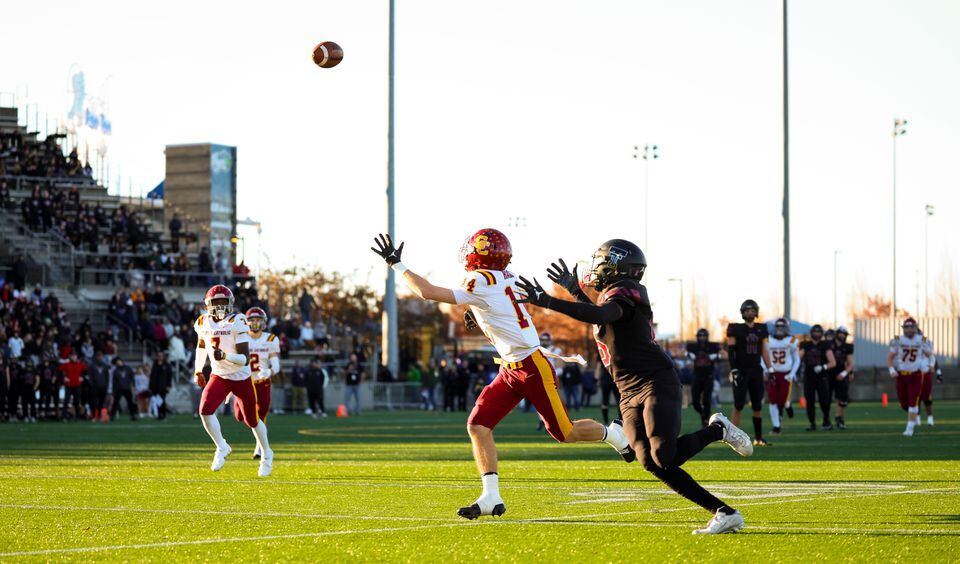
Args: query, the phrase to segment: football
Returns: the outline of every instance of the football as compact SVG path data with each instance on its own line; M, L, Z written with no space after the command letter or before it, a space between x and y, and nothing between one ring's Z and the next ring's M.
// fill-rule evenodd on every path
M342 61L343 55L343 50L337 43L330 41L325 41L316 45L313 51L313 62L318 66L322 68L331 68L336 66Z

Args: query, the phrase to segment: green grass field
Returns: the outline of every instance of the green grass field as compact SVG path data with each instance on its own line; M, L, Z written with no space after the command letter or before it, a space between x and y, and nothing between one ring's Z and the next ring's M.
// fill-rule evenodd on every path
M615 562L625 560L746 562L817 561L957 561L960 550L960 402L937 404L937 425L912 438L902 437L903 415L897 408L868 404L852 406L848 431L804 433L802 419L790 420L775 445L742 460L723 444L712 445L684 468L744 514L748 525L741 534L699 538L689 533L706 522L710 515L671 492L636 464L626 465L607 445L561 445L534 431L534 416L515 412L497 430L501 460L501 489L508 508L505 517L468 522L456 517L455 509L474 500L480 490L461 414L373 411L356 418L316 420L298 416L275 416L268 422L276 459L272 478L257 479L250 432L231 419L221 418L226 437L235 450L221 472L209 471L212 447L199 422L185 415L160 423L149 420L108 424L7 424L0 427L0 561L95 560L154 561L296 561L315 560ZM698 424L688 409L683 424L688 431ZM578 415L599 417L596 409Z

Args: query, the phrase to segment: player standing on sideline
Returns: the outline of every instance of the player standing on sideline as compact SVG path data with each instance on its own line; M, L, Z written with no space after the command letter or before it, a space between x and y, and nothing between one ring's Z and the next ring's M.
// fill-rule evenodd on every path
M264 331L267 325L267 316L265 311L258 307L250 307L245 314L249 327L250 340L249 345L249 366L256 390L257 414L261 422L265 424L271 403L271 377L280 373L279 355L280 351L279 340L275 335ZM234 404L234 415L239 422L243 423L245 419L242 403L235 397ZM262 456L262 451L258 440L252 459L259 460Z
M829 378L830 370L836 366L836 361L830 343L823 339L824 334L822 326L818 324L811 327L810 334L810 340L801 343L799 352L800 358L804 365L804 394L809 425L806 431L816 431L815 417L816 413L816 401L819 397L822 414L822 429L828 431L834 430L830 418L830 408L831 402Z
M730 378L733 385L734 401L733 424L739 426L742 409L745 405L748 394L753 412L754 446L770 446L762 434L762 404L767 376L762 365L771 366L768 348L768 330L765 323L755 323L760 310L755 300L749 299L742 303L740 310L744 323L732 323L728 325L727 332L728 355L731 368Z
M908 419L903 436L913 436L916 424L919 418L919 401L923 387L924 374L929 370L929 354L924 344L924 338L919 334L917 323L914 318L909 317L902 324L903 334L895 337L891 342L890 350L887 357L887 364L891 377L896 378L896 391L901 408L908 413Z
M742 515L706 490L680 467L712 442L722 440L744 457L754 452L749 437L718 412L711 417L706 428L680 436L682 401L681 384L673 361L656 342L653 327L653 315L645 287L640 283L646 267L645 257L638 246L621 238L606 242L595 252L587 282L602 294L594 305L580 287L576 269L570 272L562 259L550 266L548 277L578 299L575 303L550 296L535 279L531 282L522 277L517 285L526 295L521 301L556 311L579 321L592 324L602 361L609 367L621 394L621 411L627 436L644 468L679 494L714 514L707 526L693 532L700 535L734 532L745 526Z
M244 423L254 431L259 451L263 453L257 474L262 477L269 476L272 470L273 452L268 442L266 425L258 418L256 390L250 371L249 327L245 316L239 313L233 314L234 298L232 291L223 285L215 285L208 290L204 299L207 313L201 314L195 323L194 328L198 336L195 365L195 382L202 390L199 411L203 425L217 448L210 469L216 471L221 469L232 449L223 438L216 411L230 392L234 395L242 408ZM211 375L208 382L202 372L208 357L211 365Z
M711 412L711 401L717 360L721 358L722 352L719 343L710 342L708 329L700 328L697 332L695 342L686 344L687 355L693 362L694 366L693 371L694 377L691 402L693 408L700 414L702 427L707 427Z
M942 372L937 359L932 341L924 336L924 342L929 360L929 369L923 380L921 391L920 399L924 404L927 415L927 426L934 426L933 406L932 395L933 379L935 376L937 383L942 383ZM922 334L918 328L918 334Z
M783 318L779 318L775 323L773 337L768 340L768 347L771 363L768 367L769 376L767 383L767 390L768 406L773 426L773 434L778 436L781 432L781 420L786 405L789 400L800 364L799 351L796 338L789 334L790 322Z
M474 503L458 510L458 515L471 520L484 515L501 516L506 509L498 487L498 459L492 429L524 399L531 402L544 422L548 433L559 442L607 442L629 463L636 457L629 445L620 420L606 427L590 419L571 421L559 394L557 376L540 347L540 340L532 320L518 298L517 283L513 274L505 270L512 257L512 249L506 236L496 229L480 229L467 239L460 251L461 261L467 272L462 288L450 289L436 286L401 263L402 243L396 248L388 234L375 239L376 248L371 247L403 280L408 287L421 299L457 305L468 304L473 321L493 344L500 356L496 361L500 366L497 376L479 395L467 423L477 467L481 475L482 493Z
M835 423L838 429L845 430L845 410L849 403L849 386L854 377L854 345L847 342L849 333L845 326L840 326L835 330L833 342L833 349L836 365L830 372L830 381L831 395L837 399L837 414L835 418Z

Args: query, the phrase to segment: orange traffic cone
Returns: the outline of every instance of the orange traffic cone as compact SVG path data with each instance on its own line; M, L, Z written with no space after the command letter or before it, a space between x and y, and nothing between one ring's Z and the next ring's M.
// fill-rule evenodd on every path
M881 399L882 405L883 407L887 407L889 402L889 397L887 393L883 393Z
M348 417L348 412L347 408L345 404L340 404L337 409L336 416L342 418Z
M800 399L799 404L801 408L801 409L805 409L807 406L807 404L806 400L804 396L801 396Z
M102 408L101 410L100 419L100 420L105 423L110 421L109 417L108 412L106 408Z

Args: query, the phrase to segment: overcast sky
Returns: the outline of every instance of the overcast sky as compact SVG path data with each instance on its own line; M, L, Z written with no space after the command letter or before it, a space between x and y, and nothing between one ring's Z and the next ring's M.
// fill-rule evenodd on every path
M405 263L443 283L459 283L458 248L465 236L481 226L501 227L514 242L514 270L539 274L553 257L583 258L609 237L628 237L645 248L650 266L647 283L664 333L677 326L678 277L708 300L712 315L735 317L741 300L753 296L767 317L780 314L782 157L780 2L754 0L447 2L438 0L397 0L397 231L406 242ZM152 189L164 176L163 145L207 141L238 146L239 215L263 221L262 249L273 266L311 263L376 281L384 272L368 249L371 237L385 225L387 11L385 1L241 2L51 2L16 2L3 8L8 24L0 38L0 92L24 91L51 116L66 110L71 64L86 71L88 92L107 97L114 131L109 145L113 172L132 177L136 191ZM892 128L894 116L909 119L908 133L898 141L898 301L914 310L918 272L923 295L924 204L937 206L929 225L931 295L945 263L957 269L960 224L960 3L948 0L808 0L793 2L790 12L792 219L795 312L805 321L833 322L833 250L841 250L838 278L840 319L854 290L890 293ZM309 60L312 46L323 39L341 43L346 59L334 70L317 69ZM658 144L660 157L650 168L649 217L644 211L644 162L632 159L633 145ZM520 227L510 227L510 217L524 217Z

